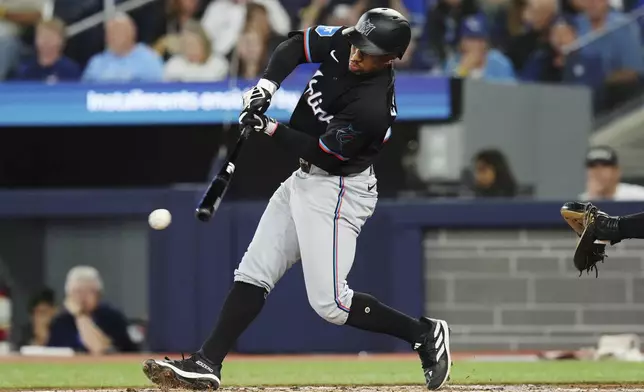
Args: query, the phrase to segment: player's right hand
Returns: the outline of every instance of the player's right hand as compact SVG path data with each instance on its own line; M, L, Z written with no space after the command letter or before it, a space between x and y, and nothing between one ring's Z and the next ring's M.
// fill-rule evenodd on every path
M253 113L245 110L243 110L239 118L239 123L243 126L247 127L247 126L251 127L254 131L266 133L267 135L272 136L277 126L277 121L274 119L262 114Z
M276 85L268 80L261 78L257 85L243 95L243 111L255 114L264 114L269 108L273 95L277 89Z

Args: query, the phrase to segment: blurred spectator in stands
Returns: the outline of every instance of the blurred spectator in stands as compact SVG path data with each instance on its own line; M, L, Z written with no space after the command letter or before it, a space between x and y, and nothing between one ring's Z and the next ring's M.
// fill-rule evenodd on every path
M325 18L329 15L332 19L348 21L357 20L353 7L349 4L336 4L332 5L332 0L312 0L309 5L299 11L300 18L299 29L305 29L315 25L322 25L326 24Z
M505 49L505 52L511 61L516 72L521 73L530 56L537 51L547 49L549 45L550 29L553 23L557 20L558 14L558 0L527 0L527 5L524 12L523 19L527 27L527 30L510 41Z
M83 67L87 64L88 60L95 54L103 50L105 39L104 27L100 24L69 37L66 42L66 52L68 56ZM103 0L55 0L54 13L57 17L63 20L67 26L71 26L76 23L103 10Z
M253 79L259 77L263 71L269 59L269 55L263 38L260 32L254 29L249 29L243 33L238 42L237 48L239 61L238 70L238 76L243 79Z
M520 74L521 79L527 81L560 83L565 82L576 84L583 84L593 87L597 82L602 83L601 69L601 60L596 56L585 55L582 51L566 56L563 49L577 40L577 36L574 25L568 22L566 18L561 18L551 27L549 37L549 44L533 53L529 58Z
M644 200L644 187L637 185L625 183L621 182L621 171L617 154L615 150L607 146L595 146L589 149L586 158L587 176L586 191L580 195L581 200L614 200L618 201L639 200Z
M149 47L136 41L137 33L132 19L126 14L118 14L106 23L106 41L107 49L103 52L92 57L83 75L83 81L100 82L131 81L161 81L163 77L163 63L159 55Z
M27 346L46 346L49 339L49 331L51 322L57 311L54 292L51 288L45 288L30 298L28 308L30 317L30 321L21 328L19 336L16 343L18 347Z
M359 18L359 15L356 15L351 6L347 4L337 4L333 9L329 15L324 23L325 25L336 26L352 26L356 24Z
M624 0L623 3L623 8L621 9L620 10L626 13L629 13L643 6L644 4L644 0ZM610 6L613 6L612 2ZM641 21L640 24L642 23Z
M490 12L492 21L491 26L490 41L492 46L502 51L506 50L511 41L517 37L525 33L526 27L523 16L527 5L527 0L510 0L501 4L495 9Z
M285 37L274 30L270 22L269 15L267 8L263 5L251 2L247 4L247 10L244 30L252 29L258 32L262 39L263 44L266 48L268 54L272 53L285 38Z
M574 17L584 12L585 8L585 0L560 0L560 6L561 14L567 18Z
M515 197L517 194L517 185L505 155L497 149L486 149L478 152L474 157L474 195L477 197Z
M520 78L525 81L546 82L552 82L557 83L562 82L566 57L563 50L566 46L572 44L577 38L576 32L571 24L567 23L565 19L562 18L551 27L549 37L549 43L531 54L520 72Z
M598 108L603 96L603 81L605 77L601 58L597 55L587 54L582 51L574 51L565 55L564 48L576 41L577 37L575 26L564 18L562 18L552 26L550 34L550 42L548 46L533 53L525 65L520 75L520 80L545 83L561 83L571 85L582 85L591 88L593 107Z
M291 28L290 19L288 14L278 0L255 0L251 2L244 0L213 0L207 7L202 20L202 24L212 41L213 47L213 52L223 56L227 56L231 53L244 29L247 16L247 5L251 3L262 5L266 10L269 23L271 30L280 36L286 36Z
M124 315L118 310L105 303L102 299L103 286L101 277L95 268L87 266L78 266L71 269L68 273L65 288L66 297L64 303L64 310L53 319L51 325L48 346L53 347L68 347L80 352L88 352L92 354L104 354L112 352L125 352L138 350L128 334L128 323Z
M423 70L428 71L426 64L422 60L421 56L416 52L418 45L418 38L413 36L408 47L405 53L401 59L394 59L395 68L405 70Z
M203 10L200 4L200 0L167 0L166 3L165 17L158 27L160 37L154 44L154 48L164 59L168 59L173 56L181 53L181 46L182 40L181 33L185 23L192 20L200 20L203 14Z
M611 10L608 0L585 0L585 12L576 18L578 36L582 37L592 32L601 32L612 27L615 28L581 48L584 54L600 56L603 62L603 70L606 75L604 90L604 101L601 109L607 110L641 92L642 90L641 77L644 72L644 59L642 55L642 44L638 25L634 23L624 23L629 19L623 13Z
M39 22L42 17L42 12L47 0L5 0L0 2L0 81L6 79L10 73L18 64L22 45L21 40L21 34L24 27L32 26Z
M185 22L183 25L180 44L181 50L179 54L175 55L166 63L164 75L164 80L169 81L194 82L205 81L218 81L226 78L228 71L228 62L224 57L212 53L210 40L199 22L190 20Z
M21 65L15 79L22 80L41 81L49 83L54 83L58 81L70 81L80 79L82 73L81 69L77 63L62 54L64 49L66 39L64 22L59 19L55 18L50 20L40 22L37 27L35 43L36 53L35 58L28 60Z
M311 0L310 4L306 7L299 10L300 18L299 28L304 29L316 25L350 26L354 25L362 14L369 9L385 7L394 9L398 11L409 19L409 13L402 0L360 0L356 1L346 0Z
M428 42L430 55L433 61L439 68L443 68L445 62L450 55L457 51L461 33L463 21L472 16L481 14L481 10L476 0L436 0L428 12L426 24L426 35Z
M486 19L478 14L465 19L461 25L459 51L458 53L450 57L446 65L445 70L447 74L459 77L480 78L490 81L511 81L515 80L514 72L511 64L508 58L499 51L495 49L490 49L488 41L489 35Z

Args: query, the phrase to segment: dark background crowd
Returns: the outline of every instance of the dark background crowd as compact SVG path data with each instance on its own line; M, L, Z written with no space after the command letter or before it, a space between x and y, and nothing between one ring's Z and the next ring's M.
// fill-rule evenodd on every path
M126 14L116 13L108 15L106 21L83 31L67 28L103 10L103 0L18 0L21 6L11 7L12 0L6 0L9 6L0 5L0 79L56 81L63 80L79 80L91 82L140 81L218 81L231 75L252 79L260 75L272 51L286 36L290 30L303 29L316 24L352 25L366 9L383 6L394 8L406 15L412 22L414 35L410 50L396 65L399 70L499 81L587 84L610 95L600 103L604 108L639 93L644 61L638 15L639 0L258 0L159 0L150 2ZM42 10L49 1L53 1L53 11L48 14ZM580 42L585 43L580 51L566 52ZM116 6L125 0L116 0Z

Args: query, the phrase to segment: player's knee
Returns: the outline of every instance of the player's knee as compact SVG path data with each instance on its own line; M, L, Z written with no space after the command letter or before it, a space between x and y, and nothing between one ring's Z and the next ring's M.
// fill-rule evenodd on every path
M313 309L320 317L329 322L333 324L339 325L343 325L346 321L348 316L348 308L342 306L332 299L328 301L321 301L317 299L313 300L314 299L309 298L310 305Z
M246 271L242 266L234 271L234 282L241 282L264 288L268 293L273 289L274 285L273 283L267 281L267 279L260 276L256 274L251 271Z

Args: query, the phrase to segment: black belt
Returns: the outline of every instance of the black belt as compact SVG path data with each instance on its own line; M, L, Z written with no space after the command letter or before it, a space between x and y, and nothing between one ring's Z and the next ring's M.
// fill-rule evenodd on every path
M299 166L302 171L308 174L310 172L312 165L308 162L303 159L300 158L299 161ZM369 167L370 171L370 175L373 175L374 173L373 165L372 165ZM357 174L359 173L354 173Z

